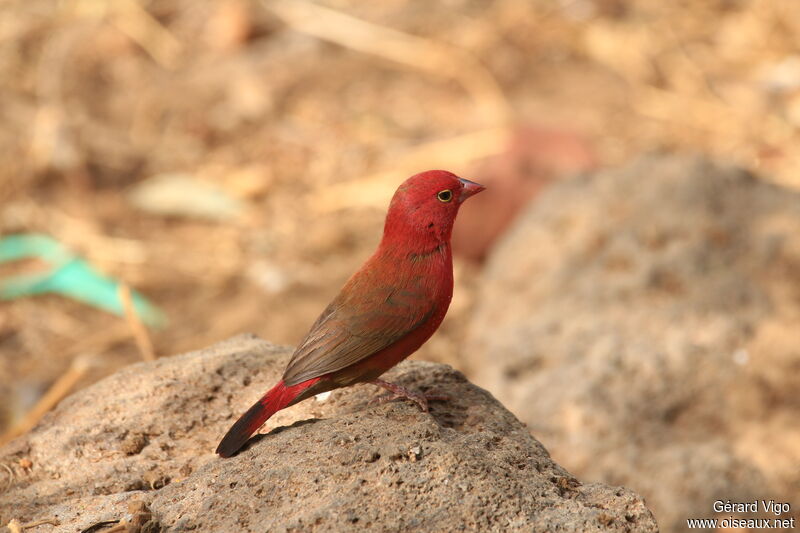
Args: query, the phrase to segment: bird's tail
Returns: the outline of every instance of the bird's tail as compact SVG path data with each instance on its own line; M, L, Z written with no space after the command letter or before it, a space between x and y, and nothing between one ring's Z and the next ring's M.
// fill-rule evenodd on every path
M290 405L307 389L317 382L320 378L315 378L286 388L283 381L279 382L235 422L223 438L216 449L216 453L223 457L229 457L236 453L246 442L252 434L276 412Z

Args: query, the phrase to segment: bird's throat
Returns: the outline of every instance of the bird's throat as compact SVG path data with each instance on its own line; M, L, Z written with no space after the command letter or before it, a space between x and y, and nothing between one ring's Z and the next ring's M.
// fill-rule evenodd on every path
M449 248L448 242L443 242L428 250L410 252L405 256L413 263L422 262L433 258L437 256L441 256L444 257Z

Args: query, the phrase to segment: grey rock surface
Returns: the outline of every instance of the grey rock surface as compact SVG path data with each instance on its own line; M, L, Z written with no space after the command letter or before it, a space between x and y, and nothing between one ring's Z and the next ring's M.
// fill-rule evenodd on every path
M659 156L643 158L624 168L562 182L545 191L491 255L468 342L468 375L479 385L487 388L531 429L560 463L583 479L626 485L643 494L664 531L685 531L687 518L713 517L713 500L751 501L763 498L793 503L800 481L800 371L800 193L769 184L739 169L715 165L701 158Z
M406 361L386 376L410 387L446 392L452 399L432 404L431 413L421 413L415 405L398 401L377 405L368 403L380 393L368 384L335 392L326 401L310 400L280 412L267 423L268 434L257 438L240 454L225 461L212 454L218 440L234 419L278 379L291 351L249 336L240 336L204 350L132 366L66 399L33 432L0 449L0 519L4 524L13 518L23 522L45 519L57 519L59 526L44 525L47 531L78 532L104 521L130 520L128 531L408 531L657 531L655 521L640 497L628 489L581 483L551 460L547 452L512 414L485 392L445 365Z

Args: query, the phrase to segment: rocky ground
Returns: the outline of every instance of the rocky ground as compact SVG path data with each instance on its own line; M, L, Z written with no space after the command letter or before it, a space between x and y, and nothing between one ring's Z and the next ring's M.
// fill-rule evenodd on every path
M489 260L467 342L470 375L526 423L558 461L581 478L631 486L644 495L663 529L683 532L686 518L712 516L713 500L751 501L760 498L791 502L800 484L800 443L798 390L800 383L797 326L800 320L800 194L769 184L740 169L711 163L703 158L654 156L641 159L628 166L555 184L530 207Z
M642 499L630 490L597 483L584 484L555 463L524 426L494 398L445 365L417 362L404 363L389 375L396 381L419 389L445 391L452 399L434 403L428 414L407 403L368 404L378 393L369 385L335 392L325 401L310 400L276 415L265 428L272 430L234 458L223 461L212 453L218 439L232 421L277 379L291 351L248 336L240 336L204 350L130 366L67 399L32 432L0 450L0 523L15 519L22 523L48 521L27 531L99 532L123 525L128 532L179 531L409 531L585 531L657 532L657 525Z

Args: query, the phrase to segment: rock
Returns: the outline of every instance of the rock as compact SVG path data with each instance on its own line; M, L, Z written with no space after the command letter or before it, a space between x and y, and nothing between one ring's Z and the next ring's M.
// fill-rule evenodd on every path
M739 169L717 166L699 158L646 157L628 167L556 183L521 217L490 259L467 343L469 375L492 392L539 437L557 461L582 478L629 486L644 495L665 531L685 531L687 518L713 517L713 500L751 501L764 498L791 502L800 483L800 415L797 329L800 318L800 194L759 180Z
M416 389L446 391L452 400L433 403L430 413L422 413L412 404L402 402L368 405L380 392L373 386L361 386L335 392L325 401L310 400L280 412L268 422L269 434L258 438L240 455L223 461L212 453L220 437L238 415L278 379L291 351L248 336L240 336L205 350L133 365L66 399L34 431L0 449L0 521L55 519L61 524L53 530L77 532L101 522L127 520L134 531L344 531L356 528L367 531L408 530L435 531L657 531L656 524L640 497L626 489L579 482L550 459L546 451L511 414L493 398L445 365L406 361L387 376Z
M596 169L598 161L590 142L574 132L533 125L525 125L514 129L511 133L506 147L502 152L482 160L467 174L468 178L486 186L486 190L461 207L454 229L452 239L454 253L460 257L482 262L495 243L504 233L518 214L551 182L577 173Z

